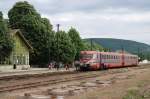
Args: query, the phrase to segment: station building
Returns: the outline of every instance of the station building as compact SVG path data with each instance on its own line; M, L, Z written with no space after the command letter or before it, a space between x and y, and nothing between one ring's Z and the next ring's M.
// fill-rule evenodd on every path
M9 34L10 36L13 40L13 44L14 46L12 51L9 57L3 61L0 62L0 70L12 69L14 68L14 64L16 65L16 69L23 69L28 68L30 67L29 60L29 52L32 51L33 48L32 47L26 39L19 29L12 29L14 30L10 30ZM2 57L1 58L2 60Z

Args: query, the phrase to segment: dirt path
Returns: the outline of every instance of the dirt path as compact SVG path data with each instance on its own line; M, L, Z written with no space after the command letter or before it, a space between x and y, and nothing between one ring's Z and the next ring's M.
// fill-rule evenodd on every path
M2 94L0 94L0 99L59 99L59 98L55 98L58 96L64 96L60 98L60 99L150 99L150 66L148 65L146 66L142 66L137 68L135 67L131 68L111 69L107 71L102 71L98 72L100 76L95 77L91 78L84 79L73 81L66 82L58 84L44 86L28 89L24 89L16 91L5 93L4 92L3 96L7 96L10 95L14 97L12 98L6 98L2 97ZM28 93L32 96L30 97L26 97L22 96L26 93ZM32 79L32 81L37 80L37 77L36 79ZM48 78L44 78L40 80L47 79ZM1 86L4 85L4 81ZM57 75L56 78L59 78ZM145 98L140 98L140 97L144 97ZM68 75L68 77L70 76L72 75ZM50 76L51 80L53 77L51 78ZM24 81L23 79L22 83ZM16 82L14 81L13 81L14 83ZM41 97L43 98L38 98Z
M109 80L113 81L113 83L109 85L103 86L99 86L96 88L90 91L84 92L84 93L73 96L71 96L65 99L150 99L150 68L148 68L144 69L132 70L128 72L115 74L111 75L103 76L104 77L95 78L98 80ZM145 96L143 95L146 94Z

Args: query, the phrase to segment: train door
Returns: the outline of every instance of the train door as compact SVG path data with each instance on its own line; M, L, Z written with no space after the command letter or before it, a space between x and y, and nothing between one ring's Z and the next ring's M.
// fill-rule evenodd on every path
M99 58L98 57L99 61L99 69L101 69L101 67L102 57L101 53L98 54Z

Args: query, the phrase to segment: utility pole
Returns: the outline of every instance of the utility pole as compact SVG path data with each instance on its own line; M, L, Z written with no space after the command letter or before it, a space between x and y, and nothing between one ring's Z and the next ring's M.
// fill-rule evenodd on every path
M48 38L48 53L49 65L51 61L50 48L50 38ZM47 28L47 34L49 32L48 29L48 25Z
M138 46L138 57L140 53L140 48Z
M57 32L59 32L60 24L55 25L57 26Z
M93 50L92 47L93 47L93 43L92 38L90 39L91 43L91 52Z
M57 58L57 71L59 67L59 53L58 51ZM56 24L57 28L57 33L59 33L60 24ZM59 40L58 36L60 35L57 35L57 51L59 49L58 46L58 38Z
M121 49L122 53L124 53L124 48L122 44Z

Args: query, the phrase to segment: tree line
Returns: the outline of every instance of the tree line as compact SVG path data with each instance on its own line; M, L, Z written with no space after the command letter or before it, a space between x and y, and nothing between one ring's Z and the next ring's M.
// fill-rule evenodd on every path
M39 65L43 66L48 63L52 61L60 62L65 63L70 63L74 61L75 60L79 60L81 50L90 50L90 43L88 42L84 42L81 38L78 31L75 28L71 27L68 32L62 30L55 32L52 25L48 19L46 18L42 18L40 14L36 10L33 5L30 4L26 1L20 1L22 2L18 2L9 10L8 14L9 20L7 26L3 18L2 17L2 13L0 13L0 55L2 55L2 57L8 57L12 50L13 46L12 40L11 39L8 35L8 27L12 29L20 29L23 34L32 46L34 50L30 52L30 64L35 65ZM93 49L94 50L102 50L102 47L95 43L94 42Z

